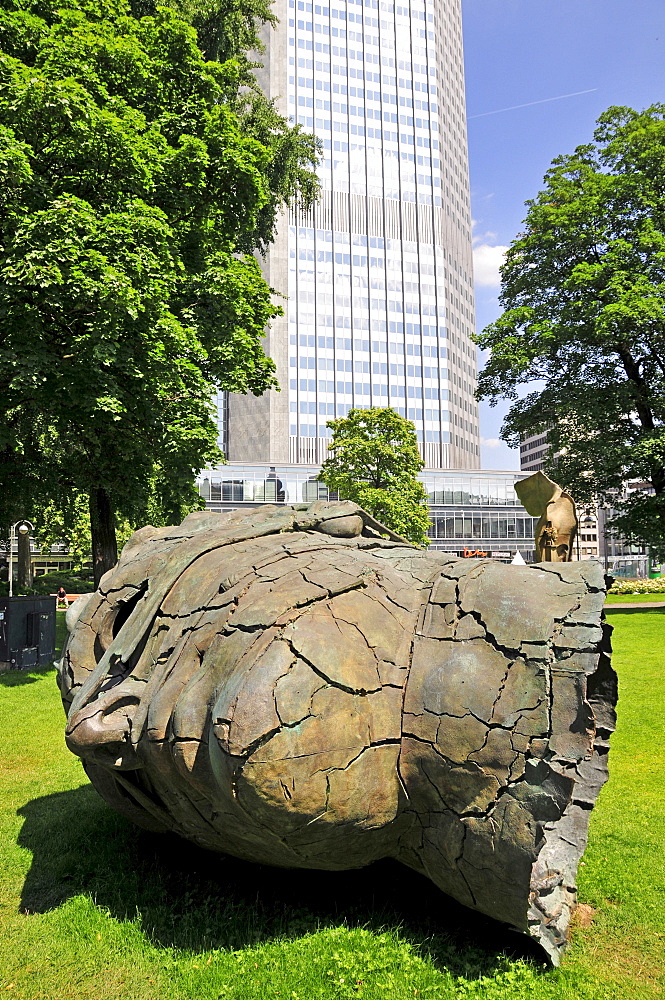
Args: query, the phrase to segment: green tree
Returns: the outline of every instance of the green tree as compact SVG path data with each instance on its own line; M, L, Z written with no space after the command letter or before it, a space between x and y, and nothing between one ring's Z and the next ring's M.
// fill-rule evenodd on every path
M479 346L492 352L479 378L478 397L489 399L492 405L505 396L513 401L503 425L502 438L514 446L523 434L547 429L549 448L548 471L568 487L579 502L607 501L618 510L613 526L627 538L649 542L653 549L665 554L665 185L665 104L640 112L627 108L611 108L599 118L593 142L553 161L539 196L529 202L523 231L510 246L502 270L501 317L476 338ZM646 488L624 493L627 480L645 484ZM524 385L531 391L518 399Z
M50 0L29 4L0 0L0 505L0 520L10 521L18 503L56 501L84 493L89 499L95 580L116 560L115 515L138 522L158 494L166 511L197 503L193 477L205 463L220 460L210 396L215 388L260 394L275 383L274 366L261 346L265 328L278 312L255 255L272 240L277 210L296 198L308 203L315 194L316 141L290 126L259 93L239 46L253 36L253 5L232 4L227 44L223 11L216 14L217 52L229 56L222 62L205 61L194 30L176 11L162 7L137 19L123 0L63 4Z
M334 432L329 447L329 457L323 464L319 478L342 498L355 502L386 526L417 545L428 545L427 530L430 525L426 492L417 475L424 465L419 453L414 425L391 408L350 409L347 417L328 421L327 426Z

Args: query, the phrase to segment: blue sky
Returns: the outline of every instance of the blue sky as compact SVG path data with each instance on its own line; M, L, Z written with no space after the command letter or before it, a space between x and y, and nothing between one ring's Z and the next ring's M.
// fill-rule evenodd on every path
M638 108L665 101L665 0L463 0L471 184L476 266L476 305L479 330L499 314L497 269L503 249L518 234L525 213L524 202L540 189L544 173L555 156L591 140L595 119L610 105L626 105ZM482 467L490 469L519 468L519 455L497 440L505 407L490 408L481 403ZM536 101L548 101L512 110L501 110ZM577 96L548 100L575 92Z

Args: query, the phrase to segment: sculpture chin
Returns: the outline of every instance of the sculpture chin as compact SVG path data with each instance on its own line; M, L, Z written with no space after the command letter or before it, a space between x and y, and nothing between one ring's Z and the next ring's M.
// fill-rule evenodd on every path
M555 964L567 938L577 866L585 846L590 808L604 780L616 689L609 658L609 626L603 623L604 578L598 563L569 563L517 567L420 551L380 526L352 503L318 503L303 507L270 507L221 515L198 512L177 528L141 529L74 622L59 673L70 749L81 757L96 788L118 811L151 830L173 830L205 847L262 863L291 867L345 869L390 856L427 875L443 892L535 938Z

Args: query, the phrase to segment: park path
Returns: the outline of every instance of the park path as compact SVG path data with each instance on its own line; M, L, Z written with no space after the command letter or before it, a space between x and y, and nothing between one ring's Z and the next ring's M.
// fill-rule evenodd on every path
M644 602L633 602L629 603L609 602L604 605L605 610L610 609L628 609L639 610L645 608L665 608L665 601L655 602Z

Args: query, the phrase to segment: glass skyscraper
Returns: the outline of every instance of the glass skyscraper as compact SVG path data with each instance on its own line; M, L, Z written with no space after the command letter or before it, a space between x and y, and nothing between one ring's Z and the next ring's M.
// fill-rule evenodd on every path
M325 459L329 433L325 421L346 414L351 407L391 406L415 423L427 469L479 468L478 408L473 398L476 377L475 348L469 339L474 327L470 214L460 0L412 0L406 7L381 0L332 0L326 5L298 0L276 0L277 27L266 31L266 50L258 80L282 111L320 138L324 153L319 172L323 194L311 212L285 216L264 267L268 282L284 295L284 316L275 322L267 338L267 351L275 360L281 390L260 398L232 395L219 402L222 446L231 462L319 464Z

